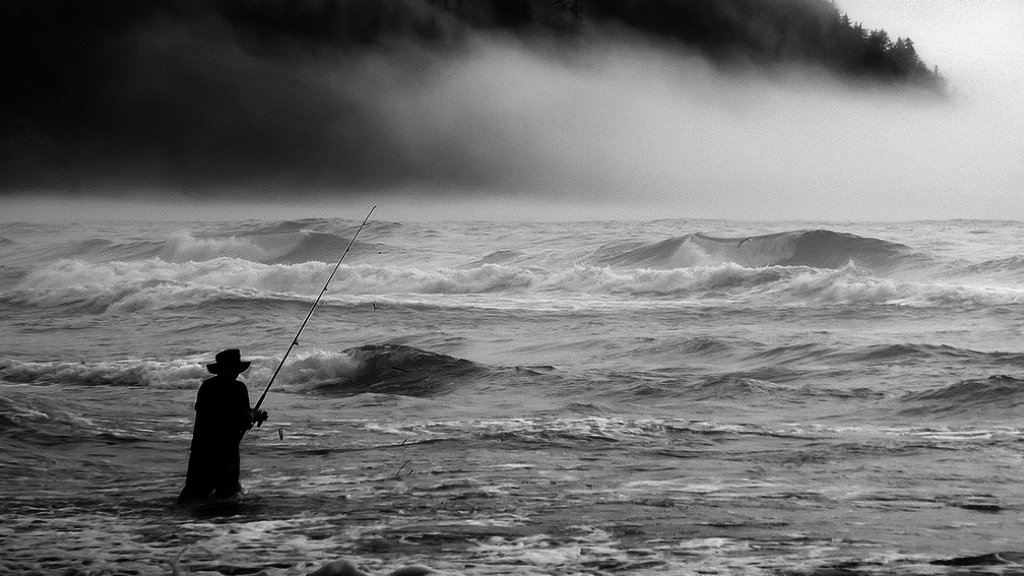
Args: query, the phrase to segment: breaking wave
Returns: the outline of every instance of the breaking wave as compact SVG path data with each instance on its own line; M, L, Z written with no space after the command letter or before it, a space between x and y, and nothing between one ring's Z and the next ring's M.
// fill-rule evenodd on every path
M546 244L525 248L508 239L449 254L443 230L425 225L411 226L373 222L374 243L357 242L325 294L324 305L347 305L370 300L412 305L529 308L555 302L586 306L605 303L702 302L782 306L833 305L953 307L1010 306L1024 302L1024 259L1014 254L980 262L943 262L895 242L827 230L798 230L757 236L728 238L694 233L650 243L625 239L600 245L594 236L586 238L592 244L553 250ZM68 233L79 241L52 242L56 228L3 225L0 231L26 234L12 247L1 247L6 268L0 295L0 306L66 309L100 314L208 306L223 302L307 302L317 297L337 258L345 249L355 228L353 223L322 218L264 223L254 222L196 225L186 230L174 224L142 234L136 229L123 235L102 228L72 227ZM400 240L401 249L385 243Z
M797 305L830 304L929 306L984 306L1013 305L1024 302L1024 289L1018 286L970 285L939 281L911 281L877 276L855 265L834 269L793 266L746 267L733 263L702 267L620 269L606 266L575 265L565 269L549 270L531 266L485 263L475 267L426 270L394 266L341 265L326 295L325 304L372 298L396 302L464 305L460 300L439 301L436 297L446 295L474 296L491 295L525 308L556 295L586 297L586 301L683 300L697 303L707 300ZM309 301L318 295L332 267L328 263L262 264L239 258L221 257L213 260L176 263L159 259L90 263L79 260L62 260L39 268L27 274L8 290L0 291L0 304L22 307L68 307L93 313L124 312L198 306L221 301Z
M231 257L264 264L289 264L311 262L335 262L350 244L351 234L347 236L309 230L301 230L294 232L269 233L263 232L233 235L196 236L186 231L175 232L160 248L159 257L167 262L201 262ZM358 242L352 246L353 255L377 252L381 247L374 243ZM138 257L148 257L148 254L138 253Z
M9 383L39 385L43 386L56 384L86 386L179 388L194 387L195 381L209 377L203 359L196 358L164 362L137 360L98 362L81 362L69 361L35 362L11 361L0 362L0 380Z
M365 345L345 350L340 353L313 353L292 363L289 367L288 387L293 390L345 396L368 393L410 396L428 396L442 393L471 377L486 374L488 369L471 361L400 344L382 344L378 345Z

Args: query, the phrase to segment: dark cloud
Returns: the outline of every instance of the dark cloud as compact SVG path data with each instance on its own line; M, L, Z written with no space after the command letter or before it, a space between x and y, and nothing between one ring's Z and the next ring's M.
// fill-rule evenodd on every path
M201 3L53 0L14 0L3 4L3 52L8 55L2 68L3 85L0 142L3 152L0 188L124 189L141 187L205 189L288 186L309 189L343 186L385 186L408 179L460 180L460 174L433 163L425 165L396 152L395 136L387 128L387 109L382 106L390 90L400 89L430 68L430 59L408 47L393 47L401 56L361 47L355 34L319 28L312 14L282 20L274 31L263 29L274 13L251 13L228 3L215 10ZM248 3L267 12L286 3ZM326 1L323 6L345 6Z

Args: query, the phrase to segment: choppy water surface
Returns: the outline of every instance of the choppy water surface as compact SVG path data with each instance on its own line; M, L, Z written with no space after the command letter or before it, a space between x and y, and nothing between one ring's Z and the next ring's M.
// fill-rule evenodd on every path
M243 480L250 497L235 507L183 511L172 504L184 476L195 391L215 351L236 346L255 363L245 377L256 399L359 222L313 219L283 222L34 224L0 224L0 427L7 439L0 461L5 482L0 492L0 571L49 573L73 568L95 573L239 573L301 574L336 558L352 559L373 573L415 562L453 573L884 574L1013 573L1013 555L948 562L956 558L1019 550L1024 386L1024 224L1010 222L772 223L701 221L546 223L411 223L371 220L341 267L266 400L272 420L243 440Z

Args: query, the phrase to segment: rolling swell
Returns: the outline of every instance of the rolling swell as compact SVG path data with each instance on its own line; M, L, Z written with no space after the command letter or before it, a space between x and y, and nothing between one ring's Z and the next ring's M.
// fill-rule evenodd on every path
M780 265L794 265L824 268L840 268L852 261L861 267L884 270L893 268L902 262L904 258L911 256L910 248L906 245L873 238L866 238L851 234L834 232L826 230L816 230L801 233L794 245L793 255L779 262Z
M53 399L34 397L29 394L10 394L0 398L0 432L4 435L7 447L20 444L32 451L30 458L39 458L34 450L40 446L51 446L88 441L100 441L107 444L131 443L141 439L121 427L119 423L93 418L83 412L81 406L71 406ZM4 458L0 458L0 469L4 468Z
M1017 305L1023 297L1020 288L913 282L878 277L854 265L834 270L795 266L745 267L737 263L663 269L576 265L565 269L547 269L521 264L485 264L467 268L424 269L386 265L344 263L330 288L328 303L372 294L407 304L421 304L437 295L500 294L518 306L528 306L557 294L592 295L620 298L682 298L780 304L826 303L830 304L938 306L982 306ZM320 261L288 264L261 264L238 258L221 257L209 261L172 263L157 259L92 264L76 260L64 260L42 266L23 276L12 272L7 279L15 284L0 293L0 303L18 307L65 308L86 313L128 312L185 308L232 301L272 303L288 300L306 300L318 294L331 266ZM446 300L441 304L464 305L460 300Z
M9 383L46 386L57 385L131 387L192 388L196 380L206 378L206 371L201 361L191 361L186 359L163 363L147 361L73 362L69 361L39 362L5 361L0 363L0 380Z
M91 238L83 240L33 251L33 256L40 261L67 259L90 261L126 261L150 258L159 255L163 248L163 243L156 241L133 241L129 242L115 241L99 238Z
M0 430L6 438L29 442L33 444L52 445L74 440L80 437L82 426L70 413L60 410L55 406L47 404L38 399L0 397Z
M234 235L195 235L179 232L167 240L159 254L160 258L169 262L206 261L228 256L244 259L251 262L266 264L281 264L302 263L311 261L334 262L343 254L351 239L351 234L346 236L332 233L307 230L301 230L294 232L271 233L264 231ZM375 253L383 249L379 245L356 242L351 249L353 259L364 253Z
M258 245L266 251L260 263L299 263L311 261L336 262L344 252L359 226L348 221L318 218L308 218L241 226L229 232L232 237ZM372 221L366 225L377 238L404 227L399 223ZM371 242L357 241L352 245L351 256L356 257L364 253L377 253L384 250L385 246Z
M603 254L598 255L599 261L608 265L663 268L705 266L733 263L748 267L781 266L804 266L818 268L839 269L853 262L858 266L878 271L892 269L913 256L909 247L884 240L825 230L803 230L748 237L718 238L696 233L630 248L618 253L606 247Z
M974 379L962 381L955 384L935 389L906 394L899 401L904 407L899 412L904 415L921 417L926 416L946 417L953 416L983 416L987 415L1000 416L1017 413L1024 404L1024 381L1004 374L983 379Z
M819 343L803 343L754 351L743 361L776 366L834 366L873 367L887 365L906 366L918 364L954 363L985 367L991 369L1013 370L1024 367L1024 355L1004 352L983 352L941 344L903 343L877 344L843 349Z
M487 265L498 265L510 263L524 256L524 252L517 250L498 250L486 255L483 257L455 267L458 269L469 269L478 268Z
M1016 255L1008 257L983 261L983 262L959 265L951 265L949 272L956 275L987 276L999 278L1007 277L1019 281L1024 281L1024 256Z
M131 262L156 258L171 263L202 262L224 257L231 257L264 264L314 261L335 262L346 248L356 228L349 223L324 220L299 220L267 223L249 221L223 224L198 224L186 226L174 223L156 224L141 237L138 230L127 227L81 226L69 228L52 225L40 226L31 230L32 235L21 238L3 235L0 248L18 248L4 257L12 262L19 262L34 267L40 264L68 260L92 262ZM383 247L371 243L357 242L352 247L353 259L364 253L383 251ZM0 226L2 232L18 231L16 226ZM375 225L378 236L387 226ZM53 237L65 237L66 241L52 242Z
M341 357L312 357L295 363L291 368L305 374L299 378L307 381L299 386L312 391L334 395L348 396L368 393L410 396L430 396L444 393L452 389L461 381L487 373L487 368L470 361L405 345L390 344L366 345L344 350Z
M349 240L333 234L316 232L307 232L302 234L301 240L292 248L280 256L274 257L274 261L278 263L298 263L312 261L335 262L348 246ZM355 243L353 247L353 254L370 250L359 243Z

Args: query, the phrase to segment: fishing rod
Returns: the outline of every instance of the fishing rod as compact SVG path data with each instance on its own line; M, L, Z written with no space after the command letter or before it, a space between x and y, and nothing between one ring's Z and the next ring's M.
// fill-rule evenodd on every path
M362 223L356 231L344 252L339 259L327 280L323 288L313 304L269 381L256 403L253 410L258 411L262 404L268 392L285 363L286 360L293 348L298 345L300 336L321 299L326 292L330 283L345 257L349 252L359 234L364 227L377 206L374 205L364 219Z

